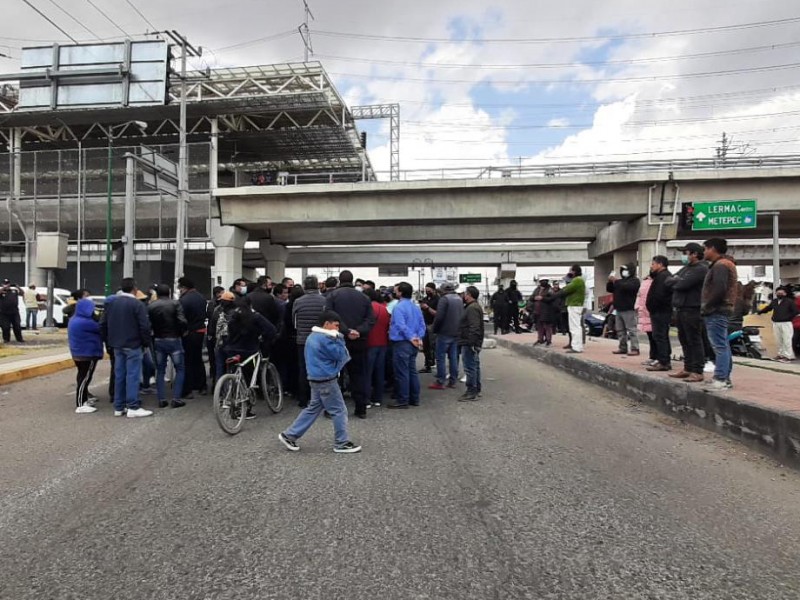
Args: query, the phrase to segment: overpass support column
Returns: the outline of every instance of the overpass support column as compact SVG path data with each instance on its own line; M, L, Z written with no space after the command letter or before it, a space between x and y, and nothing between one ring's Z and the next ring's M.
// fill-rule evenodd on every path
M598 299L607 294L606 287L609 276L614 268L614 261L612 256L602 256L594 259L594 293L593 304L595 308L599 308L599 304Z
M289 252L285 246L272 244L270 238L264 238L259 241L259 247L265 261L266 271L266 275L270 276L274 281L279 281L285 277L286 264Z
M221 285L227 288L232 284L234 280L242 275L242 255L245 243L248 237L248 232L238 227L221 225L220 219L210 219L210 236L215 247L214 262L212 269L212 286Z

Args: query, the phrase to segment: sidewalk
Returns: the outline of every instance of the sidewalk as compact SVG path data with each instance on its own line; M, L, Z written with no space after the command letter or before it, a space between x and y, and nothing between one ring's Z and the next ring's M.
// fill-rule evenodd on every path
M571 374L655 407L689 421L749 443L800 466L800 392L800 363L783 364L771 361L736 358L732 376L734 388L725 392L708 393L702 384L691 384L670 378L663 372L647 372L641 362L647 358L647 345L643 345L642 355L636 358L611 354L617 347L617 340L589 337L582 354L568 354L563 347L567 342L567 336L556 336L551 347L532 346L536 338L534 334L510 334L493 336L501 345L566 371ZM675 361L673 365L677 371L682 363ZM680 355L680 345L672 350Z
M67 345L66 330L62 329L54 333L38 333L23 331L24 344L13 342L6 344L0 344L0 386L34 377L51 374L74 366Z

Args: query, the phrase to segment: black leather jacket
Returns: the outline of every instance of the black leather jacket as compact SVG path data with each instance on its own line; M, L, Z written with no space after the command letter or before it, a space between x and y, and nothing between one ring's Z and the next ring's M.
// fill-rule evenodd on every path
M180 338L187 330L188 324L181 305L178 301L167 298L162 298L151 303L148 307L148 312L153 332L153 338Z

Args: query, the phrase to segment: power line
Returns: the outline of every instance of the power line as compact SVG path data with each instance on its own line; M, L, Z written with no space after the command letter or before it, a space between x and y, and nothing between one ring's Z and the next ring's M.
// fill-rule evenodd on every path
M95 38L101 41L101 39L95 32L90 29L81 21L74 17L71 13L67 11L58 4L53 0L48 0L51 4L65 15Z
M466 42L489 43L557 43L582 42L605 40L616 40L691 35L777 26L800 22L800 16L790 18L722 26L655 32L623 34L612 34L593 36L534 38L430 38L407 36L387 36L371 34L317 30L312 31L315 35L354 39L366 39L376 41L424 43L462 43Z
M800 67L800 62L779 65L694 73L627 77L617 78L571 79L541 80L530 80L521 78L516 80L500 80L494 79L488 80L494 85L512 85L517 86L521 84L544 84L623 83L704 77L714 77L791 69ZM431 83L454 84L475 84L480 83L480 79L446 79L385 76L370 74L358 74L335 72L329 74L349 78L396 81L409 81Z
M408 61L396 61L357 57L347 57L327 55L317 55L317 58L337 61L387 65L408 66L427 68L467 68L481 70L489 70L493 69L502 70L524 68L564 68L586 66L603 66L643 64L690 59L706 58L773 50L800 46L800 42L789 42L791 43L758 46L754 47L693 54L646 58L603 61L579 61L567 63L541 63L497 64L438 63L431 63Z
M28 0L22 0L23 2L36 12L49 23L58 30L69 39L73 42L77 44L77 40L74 38L46 15L46 14L36 7Z
M101 9L91 0L85 0L90 5L115 27L127 37L130 37L130 35L112 19L106 12Z
M125 0L126 2L153 31L157 29L149 19L144 15L140 9L135 6L131 0Z
M268 41L273 41L299 34L298 33L297 29L286 31L279 33L257 38L231 45L215 49L218 52L223 52L244 47L255 44Z
M686 103L691 103L702 100L708 100L715 103L709 105L701 104L696 107L717 106L720 100L729 101L734 100L739 97L745 97L780 94L800 90L800 85L775 87L741 91L678 97L671 97L637 100L637 106L657 106L661 104ZM375 102L379 103L400 102L404 104L439 107L443 105L450 107L506 108L526 108L530 107L545 108L580 107L584 102L574 103L482 103L478 104L470 103L440 103L399 98L387 99L378 98ZM586 109L594 109L593 104Z
M519 130L542 129L584 129L592 127L591 123L584 124L562 125L533 124L523 125L485 125L465 123L464 121L434 122L412 121L403 121L408 125L419 125L428 128L439 128L465 130ZM624 126L654 126L694 123L749 120L776 117L795 116L800 115L800 110L781 112L719 117L705 117L678 119L669 119L654 121L628 121Z

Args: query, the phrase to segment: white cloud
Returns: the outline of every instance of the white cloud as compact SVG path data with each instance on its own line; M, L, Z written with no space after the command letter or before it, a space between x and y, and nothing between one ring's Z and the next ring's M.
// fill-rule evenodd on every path
M487 9L485 0L407 0L387 13L385 3L362 0L309 0L317 20L311 23L313 48L350 103L401 102L401 167L432 168L469 164L509 162L524 150L526 162L710 156L722 131L766 154L795 151L800 115L791 114L798 103L798 90L782 90L797 81L797 69L757 70L763 67L794 63L798 47L784 47L800 38L799 24L702 33L603 40L597 34L673 31L795 17L794 3L777 0L659 0L643 3L638 0L574 0L542 10L541 3L504 0ZM211 64L248 65L301 59L304 50L298 35L248 42L295 30L302 20L302 4L239 0L201 5L184 0L137 0L136 5L158 28L178 29L196 43L216 50L203 59ZM11 3L0 25L0 52L18 53L19 38L46 39L59 34L22 3ZM514 127L544 124L570 135L544 151L509 143ZM586 38L581 41L538 43L408 42L365 39L356 35L330 36L326 32L432 39L477 35L483 39ZM120 35L118 30L82 0L59 0L59 4L100 37ZM125 31L141 33L149 26L124 3L96 0ZM369 148L376 169L388 169L388 146ZM493 108L480 104L487 101L502 105L513 91L515 103L566 105ZM91 37L81 27L65 18L59 21L76 37ZM716 75L734 69L755 69L742 75ZM731 50L768 46L760 51L724 53ZM598 56L611 62L593 65ZM691 55L695 58L649 60ZM585 122L584 130L572 129Z

